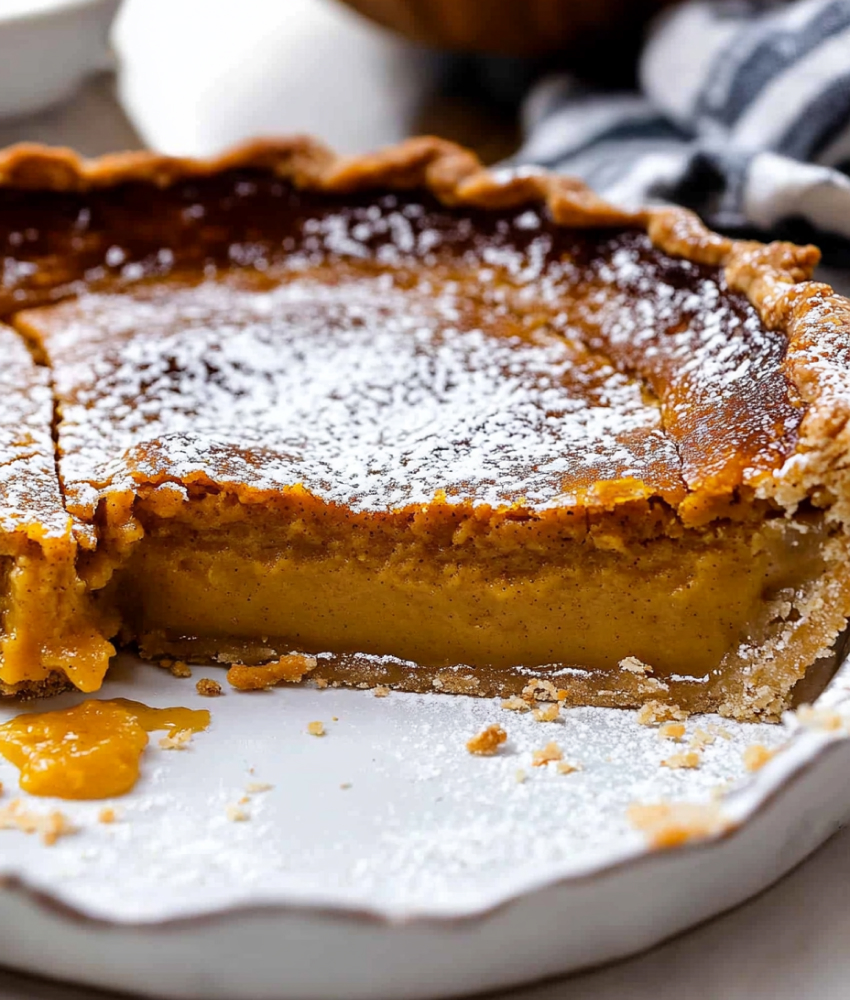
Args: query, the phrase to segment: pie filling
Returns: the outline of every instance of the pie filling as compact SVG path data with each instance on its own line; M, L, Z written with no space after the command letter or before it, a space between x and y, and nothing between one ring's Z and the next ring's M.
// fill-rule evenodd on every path
M345 519L339 511L308 498L252 509L223 494L212 494L157 515L155 494L135 508L146 532L100 594L119 613L127 637L138 640L145 655L187 658L212 654L258 663L292 650L334 654L364 653L417 663L407 683L423 689L448 668L456 668L483 693L515 692L526 668L579 667L610 679L625 658L634 656L652 668L651 676L660 681L713 681L719 672L740 670L737 652L742 643L757 645L794 613L794 597L823 573L824 526L818 517L723 525L641 541L630 555L576 530L561 510L515 519L494 514L488 519L471 507L433 506L422 514ZM336 678L345 673L344 657L325 657L320 675ZM636 503L633 518L646 513L646 503Z
M0 523L0 681L7 690L65 675L82 690L96 690L108 665L112 639L136 643L143 655L260 663L294 650L320 654L315 677L334 682L504 694L517 693L532 678L552 679L574 702L632 706L653 698L744 717L776 715L807 668L836 639L849 609L846 536L825 492L784 507L755 488L793 455L805 407L783 371L786 336L767 329L746 297L727 288L722 270L664 254L637 228L565 230L539 210L448 210L422 194L335 197L301 192L261 171L233 171L162 188L136 183L84 193L0 192L0 245L5 255L0 311L51 381L61 511L70 516L62 556Z

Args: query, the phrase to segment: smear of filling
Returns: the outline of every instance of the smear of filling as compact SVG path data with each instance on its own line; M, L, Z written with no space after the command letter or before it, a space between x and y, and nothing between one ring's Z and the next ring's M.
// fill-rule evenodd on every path
M125 794L134 787L140 775L142 754L148 743L148 732L165 730L172 740L179 733L204 731L210 723L210 711L181 708L154 708L126 699L88 700L70 709L41 713L23 714L0 726L0 754L20 769L20 788L33 795L79 800L108 798Z

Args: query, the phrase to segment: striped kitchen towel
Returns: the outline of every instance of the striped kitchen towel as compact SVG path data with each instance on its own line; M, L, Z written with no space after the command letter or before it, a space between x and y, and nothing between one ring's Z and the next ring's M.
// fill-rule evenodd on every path
M565 75L547 78L535 87L524 104L526 142L513 162L538 164L581 177L610 200L628 206L665 200L690 206L717 229L775 234L833 236L838 249L847 250L850 237L850 0L771 0L694 0L670 9L654 24L640 59L640 93L593 94Z

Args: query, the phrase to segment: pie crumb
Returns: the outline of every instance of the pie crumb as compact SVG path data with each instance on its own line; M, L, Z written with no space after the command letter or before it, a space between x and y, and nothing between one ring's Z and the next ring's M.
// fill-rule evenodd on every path
M312 721L307 726L307 732L311 735L318 737L323 737L326 733L324 725L321 721Z
M520 712L525 712L529 710L530 707L529 702L518 696L512 696L509 698L502 700L501 707L506 710Z
M699 727L694 730L690 744L690 749L699 750L703 749L707 746L713 745L716 741L716 736L709 732Z
M637 711L637 722L642 725L649 726L655 726L667 721L685 721L688 717L689 713L676 705L664 703L656 700L649 700Z
M743 753L743 762L748 771L753 772L760 770L774 756L776 751L770 750L762 744L754 744L746 748Z
M693 750L689 750L672 756L661 761L661 766L673 769L695 769L699 767L701 758L699 753Z
M528 701L552 701L565 700L559 698L560 692L551 681L547 680L534 679L527 684L523 689L521 693L522 698Z
M710 733L728 741L732 740L732 736L731 731L715 723L709 726L708 729Z
M515 779L516 783L520 784L524 783L527 779L527 772L523 769L517 769L515 773Z
M480 688L480 679L471 675L461 675L454 673L440 673L432 681L432 685L436 690L458 694L473 694Z
M668 722L661 725L658 731L659 737L668 739L678 741L685 735L686 729L683 723L679 722Z
M501 726L496 724L488 727L480 733L470 739L466 744L466 748L471 755L491 756L496 754L500 745L507 741L507 733Z
M636 657L632 656L628 656L619 661L618 665L620 669L633 673L641 675L649 675L653 673L653 668Z
M315 669L317 662L315 657L302 654L293 653L282 657L278 660L261 666L249 666L242 664L233 664L228 671L227 679L231 686L241 691L266 690L282 682L293 683L300 682L306 674Z
M663 802L655 804L634 804L629 807L627 815L632 826L644 833L654 848L670 848L721 832L731 826L717 803L700 804L696 803L672 803Z
M827 731L835 731L841 729L845 724L843 719L839 713L826 709L819 709L809 704L801 704L796 711L796 717L802 726L808 729L817 729Z
M383 698L387 697L390 693L390 688L384 685L379 685L373 689L374 697L379 698Z
M98 814L98 821L103 824L112 824L116 822L117 816L116 811L111 807L103 807Z
M226 813L227 819L231 822L244 822L250 819L250 814L239 806L231 804L226 807Z
M557 773L565 775L583 770L582 769L581 765L577 765L564 761L559 761L556 766Z
M349 783L343 783L339 786L341 790L347 790L351 788L353 784Z
M31 812L23 808L21 799L16 799L0 810L0 829L13 829L29 834L36 833L40 835L43 843L48 846L54 845L59 838L71 835L78 832L78 828L74 826L62 812L55 810L45 815Z
M191 740L193 735L190 729L176 731L160 739L158 744L161 749L168 750L181 750L186 749L188 744Z
M191 678L192 674L191 669L185 661L177 660L173 660L169 658L164 658L159 661L159 666L170 671L173 677L182 679Z
M202 678L197 681L196 688L198 694L205 697L216 697L222 695L222 688L219 682L209 678Z
M556 722L560 717L560 703L555 702L547 705L546 707L534 709L533 714L536 721L541 722Z
M257 794L272 790L274 787L272 784L264 782L250 782L246 787L246 792L249 794Z
M563 754L559 746L555 742L550 742L544 748L532 751L532 766L537 767L544 766L551 762L561 761L563 758Z
M314 682L317 689L322 690L326 689L329 685L328 679L317 677Z

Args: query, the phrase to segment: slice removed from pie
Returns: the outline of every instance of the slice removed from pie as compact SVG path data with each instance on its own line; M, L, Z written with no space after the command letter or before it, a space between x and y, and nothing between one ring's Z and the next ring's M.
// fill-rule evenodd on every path
M262 663L293 650L319 654L315 676L334 682L505 695L545 679L574 702L625 707L656 699L745 718L777 716L813 663L831 648L850 614L848 547L850 303L809 279L818 255L814 248L734 242L708 232L684 210L619 213L573 182L542 174L488 175L467 152L436 140L416 140L373 157L343 160L304 140L248 146L212 164L144 155L83 163L69 154L21 148L0 159L0 238L6 260L0 310L50 372L57 408L57 457L64 504L73 521L73 568L107 640L113 630L148 656ZM33 656L27 680L43 682L50 664Z

